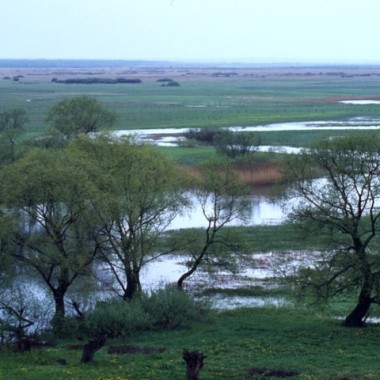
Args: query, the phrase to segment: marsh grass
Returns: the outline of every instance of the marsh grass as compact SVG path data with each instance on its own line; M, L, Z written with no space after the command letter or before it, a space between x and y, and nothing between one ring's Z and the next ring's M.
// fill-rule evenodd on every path
M353 117L380 117L380 108L372 106L341 105L338 100L354 98L376 98L380 91L380 82L370 77L342 78L323 75L317 77L298 76L286 77L286 68L281 70L277 69L273 73L267 72L264 77L257 77L253 69L251 78L244 70L233 78L226 80L194 70L188 78L176 78L182 86L172 88L162 87L155 81L161 76L152 74L144 76L143 83L136 85L85 84L72 85L50 82L52 76L28 75L29 69L25 69L25 78L18 82L0 80L0 110L18 107L24 108L30 117L28 131L31 135L40 134L47 130L48 125L45 119L50 108L64 98L81 95L93 96L102 103L116 112L119 117L113 129L163 128L170 127L200 128L216 128L232 126L250 126L293 121L344 120ZM265 133L260 135L263 144L308 146L310 140L320 137L323 132L295 132ZM136 77L143 77L138 71ZM171 76L170 70L166 75Z
M282 178L281 168L278 163L268 162L262 164L254 165L250 167L241 165L236 168L242 181L246 184L252 187L259 186L264 186L273 185L279 182Z

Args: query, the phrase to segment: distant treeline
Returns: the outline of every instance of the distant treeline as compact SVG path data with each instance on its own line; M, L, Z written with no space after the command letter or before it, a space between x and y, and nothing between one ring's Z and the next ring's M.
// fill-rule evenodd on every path
M0 67L27 68L102 68L107 67L107 68L130 67L145 67L149 68L156 67L171 67L173 63L164 61L123 60L103 60L67 59L0 59Z
M70 78L68 79L60 80L56 78L52 78L51 82L70 84L119 84L117 83L126 84L138 84L143 82L139 79L115 78L116 79L108 78L98 78L94 77L96 78Z

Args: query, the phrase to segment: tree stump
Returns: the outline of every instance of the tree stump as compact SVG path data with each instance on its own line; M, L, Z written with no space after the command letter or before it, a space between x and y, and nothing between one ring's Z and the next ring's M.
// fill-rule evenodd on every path
M27 337L24 336L17 340L17 351L20 352L26 352L31 350L31 340Z
M87 363L91 361L92 361L93 357L97 351L105 345L106 341L106 335L102 335L104 336L97 337L84 345L82 355L81 362L83 363Z
M198 380L199 378L199 373L203 366L203 362L206 357L207 356L204 356L202 352L198 352L196 351L190 352L185 350L183 353L183 359L185 360L187 367L186 373L185 380Z

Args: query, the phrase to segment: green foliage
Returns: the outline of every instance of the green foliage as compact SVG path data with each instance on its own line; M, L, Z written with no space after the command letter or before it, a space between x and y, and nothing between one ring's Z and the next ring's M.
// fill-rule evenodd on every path
M85 326L89 333L94 336L106 335L111 338L120 337L128 337L145 330L149 329L151 326L151 320L149 314L144 309L139 301L135 301L127 302L119 299L109 302L104 302L98 303L94 310L87 315L85 321Z
M30 120L25 110L20 108L14 108L14 109L1 112L0 115L0 132L6 134L11 140L15 134L19 133L24 130L24 125Z
M144 309L150 316L154 328L162 329L173 328L189 325L199 318L202 310L206 313L206 310L201 308L200 303L196 301L186 293L172 286L170 286L154 291L148 296L142 298L142 304Z
M319 258L316 267L303 271L300 282L303 287L312 287L316 296L322 299L327 299L341 293L359 293L357 305L344 321L347 326L361 326L372 303L377 303L380 289L377 285L380 280L378 269L380 263L377 253L378 243L380 211L377 204L380 193L379 177L380 173L380 138L372 133L356 133L337 140L323 140L313 145L311 149L293 158L288 165L289 177L293 179L291 195L298 197L303 201L292 211L293 220L302 221L309 233L317 234L329 244L329 251ZM316 172L324 176L318 185L312 179Z
M258 134L250 133L246 132L242 133L238 133L227 130L222 130L217 136L215 140L215 144L217 151L231 158L243 157L249 154L253 154L257 150L260 143L260 139Z
M82 134L86 134L104 129L111 128L116 118L115 113L104 106L94 98L85 95L63 100L50 109L47 119L55 129L61 133L66 140L70 140L75 136Z
M3 169L0 174L0 197L3 203L4 211L0 223L9 227L0 230L0 237L8 247L5 252L11 255L21 262L37 271L54 296L57 320L63 321L64 311L64 297L67 290L78 277L86 274L92 261L96 255L97 249L92 239L92 233L96 223L96 218L89 200L95 198L97 191L89 176L91 169L79 155L70 154L65 150L56 151L52 150L42 151L37 150Z
M207 128L193 129L189 129L185 134L186 139L198 141L200 143L206 145L213 145L217 137L221 132L221 131L215 128L209 128L205 127Z
M171 329L188 326L201 318L206 312L206 308L187 294L172 287L167 287L153 292L149 295L141 295L141 297L128 302L120 299L109 301L101 302L96 305L95 309L85 316L85 329L91 335L99 336L105 334L109 337L127 337L153 329Z
M15 161L19 153L16 150L16 144L19 140L25 129L25 124L28 124L29 118L25 110L20 108L15 108L10 110L4 111L0 113L0 165L11 163Z
M149 145L135 144L129 140L121 141L110 140L106 135L95 139L81 138L71 145L70 149L85 155L98 170L94 174L93 181L101 192L101 196L94 200L94 206L101 221L102 227L100 231L103 243L100 247L105 261L112 270L119 286L115 291L123 297L131 299L140 289L139 273L142 267L153 253L157 251L161 235L168 226L171 220L176 216L184 202L182 193L180 177L173 166L161 152Z

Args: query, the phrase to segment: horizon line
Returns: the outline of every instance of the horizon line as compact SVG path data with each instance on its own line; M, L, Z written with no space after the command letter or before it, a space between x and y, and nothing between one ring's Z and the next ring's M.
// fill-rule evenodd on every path
M380 66L380 61L371 60L351 61L344 60L340 61L307 60L297 59L292 60L288 59L267 59L263 58L255 59L247 59L243 58L239 59L222 58L218 59L180 59L160 59L156 58L152 59L126 58L0 58L0 62L11 61L22 62L20 61L37 62L113 62L146 63L152 64L157 63L164 64L177 64L226 65L267 66L289 66L293 65L300 66L302 65L311 66Z

